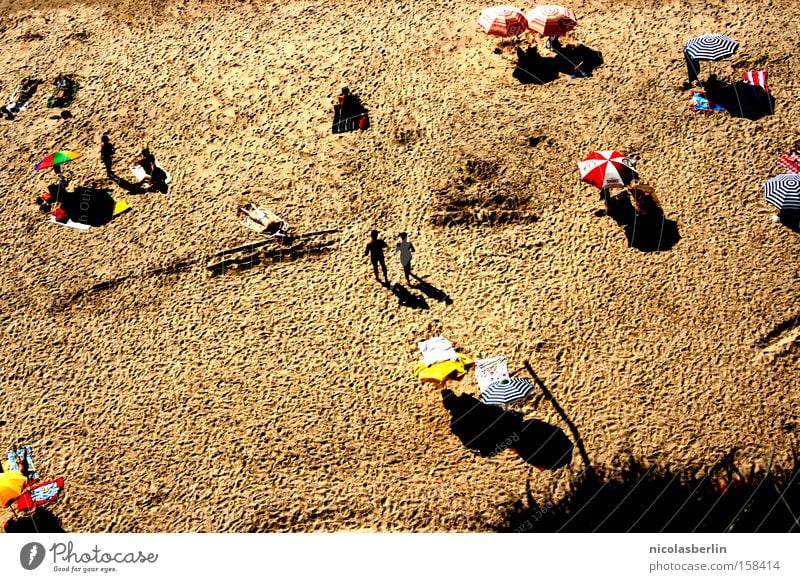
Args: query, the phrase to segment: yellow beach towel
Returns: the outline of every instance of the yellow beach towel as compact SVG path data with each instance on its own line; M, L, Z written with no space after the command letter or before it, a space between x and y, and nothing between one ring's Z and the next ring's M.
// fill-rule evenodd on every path
M421 381L441 383L450 377L461 378L466 373L466 369L473 364L473 360L464 354L457 353L458 360L449 360L435 363L427 367L423 362L419 362L413 369L414 376Z

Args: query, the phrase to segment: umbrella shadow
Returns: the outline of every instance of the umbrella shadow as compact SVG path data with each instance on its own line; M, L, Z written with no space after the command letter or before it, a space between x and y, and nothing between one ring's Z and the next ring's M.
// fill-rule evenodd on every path
M574 77L590 77L595 69L603 64L602 53L596 51L585 45L581 44L564 46L556 45L551 49L555 52L555 56L546 57L540 54L536 46L532 46L524 51L517 46L517 64L512 76L524 84L535 84L542 85L557 79L561 73Z
M399 283L394 283L388 287L394 295L398 298L398 304L401 306L413 308L413 309L428 310L430 307L424 297L421 295L413 293Z
M714 74L703 84L708 100L725 108L732 117L745 118L751 120L757 120L763 117L773 115L776 102L775 98L762 87L749 84L745 80L740 80L732 84L722 81Z
M800 234L800 210L781 210L778 214L779 222L784 226L796 233Z
M451 415L450 426L451 432L461 441L464 446L482 457L493 457L520 442L520 432L523 426L523 416L520 412L508 411L499 406L485 404L469 394L456 395L452 390L444 389L441 393L444 407Z
M4 526L5 533L65 533L58 518L50 511L42 507L37 507L31 515L9 519Z
M558 427L536 419L529 419L523 423L519 431L519 439L511 447L525 462L534 466L541 470L547 469L552 470L571 464L574 445L563 431Z
M420 291L431 299L445 303L447 305L451 305L453 302L452 298L443 291L435 287L417 275L412 273L411 276L418 282L412 286Z
M661 207L654 201L639 203L639 210L633 205L627 192L623 191L615 196L610 196L606 202L606 214L612 218L624 230L629 246L644 252L662 252L671 249L681 238L676 221L666 218Z
M101 226L112 221L115 202L109 190L92 186L81 186L70 192L64 192L61 201L61 206L73 221L92 226Z

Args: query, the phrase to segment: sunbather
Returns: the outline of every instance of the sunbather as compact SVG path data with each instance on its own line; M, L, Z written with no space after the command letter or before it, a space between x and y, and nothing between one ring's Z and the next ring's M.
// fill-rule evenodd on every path
M17 85L12 93L7 105L0 107L0 112L6 115L8 119L14 119L14 113L17 113L25 107L41 82L40 80L26 78L18 85Z

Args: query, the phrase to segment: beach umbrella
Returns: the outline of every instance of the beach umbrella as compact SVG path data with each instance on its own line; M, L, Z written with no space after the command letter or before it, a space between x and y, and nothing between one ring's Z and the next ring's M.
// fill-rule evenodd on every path
M37 163L35 167L36 171L52 168L54 166L63 164L71 161L81 156L82 155L78 152L66 150L62 150L50 154Z
M617 151L609 150L591 151L582 162L578 162L578 166L582 180L601 189L613 187L622 187L628 184L637 177L634 160Z
M486 32L491 35L503 37L514 37L523 34L528 28L528 23L524 15L520 9L510 5L499 5L483 9L477 21L479 26Z
M733 56L739 46L738 42L725 35L717 34L706 34L694 38L688 41L684 48L685 54L692 59L699 61L716 61Z
M577 20L573 11L561 5L544 5L537 6L525 14L530 29L544 37L556 37L564 35L573 29L577 24Z
M763 186L766 200L771 204L781 210L800 210L800 175L796 174L780 174L769 179Z
M22 491L27 479L21 472L17 471L6 472L0 473L0 504L4 507L8 505L22 494Z
M480 400L486 404L499 405L509 404L523 399L528 396L534 387L532 383L526 379L514 378L503 378L488 385L480 394Z

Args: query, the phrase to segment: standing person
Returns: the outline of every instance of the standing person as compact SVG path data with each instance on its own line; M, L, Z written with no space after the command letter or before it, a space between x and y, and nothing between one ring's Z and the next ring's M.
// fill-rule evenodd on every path
M113 177L114 176L112 168L113 161L113 157L115 153L115 147L110 141L108 134L104 133L101 138L102 143L101 150L101 158L106 170L108 177Z
M386 286L389 284L388 273L385 262L384 249L388 247L387 243L383 240L378 238L379 231L375 230L371 230L371 240L366 246L364 256L369 255L376 280L380 283L380 279L378 275L378 264L381 268L384 276Z
M401 240L395 247L395 253L400 253L400 257L399 257L406 281L409 286L411 285L410 279L411 271L411 260L415 249L412 243L408 240L408 236L406 232L401 232L399 236Z

